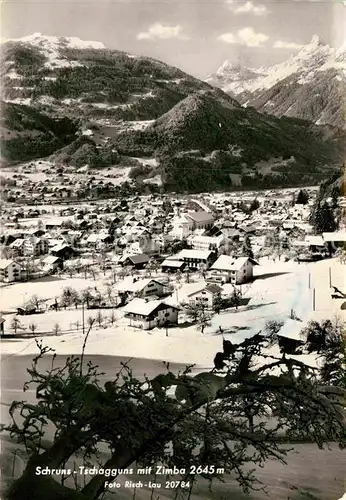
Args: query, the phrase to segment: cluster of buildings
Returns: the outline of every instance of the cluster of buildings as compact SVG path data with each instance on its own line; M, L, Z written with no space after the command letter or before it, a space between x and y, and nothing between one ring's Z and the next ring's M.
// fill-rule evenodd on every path
M88 197L106 196L108 197L116 194L115 183L111 181L103 171L96 174L85 170L78 173L75 168L65 167L59 167L48 161L35 161L20 167L19 171L8 177L1 187L1 196L2 200L12 203L25 203L32 204L36 202L57 203L69 200L79 200Z
M239 285L252 280L254 268L261 256L275 252L292 259L302 252L326 252L327 247L335 249L346 240L344 232L315 235L309 222L310 211L316 192L311 189L309 204L299 205L294 203L295 192L282 190L262 193L218 193L193 196L138 196L124 197L101 202L85 202L78 204L44 204L33 206L20 203L8 205L4 204L1 221L0 282L12 282L31 279L58 271L67 272L73 266L79 267L92 256L93 265L111 269L125 277L117 282L117 291L130 325L148 330L156 326L165 327L178 321L179 303L172 301L172 287L167 282L180 281L180 274L198 273L202 287L188 296L188 301L212 309L217 298L222 296L224 284ZM27 273L33 266L40 271Z
M327 244L336 245L345 238L343 233L326 233L320 236L313 236L311 227L308 221L314 193L313 189L310 193L310 203L306 205L293 204L294 192L287 191L257 194L253 193L219 193L194 196L139 196L99 203L86 203L62 206L58 209L51 205L30 207L20 204L4 207L1 223L1 252L3 272L0 279L4 281L20 280L28 277L23 271L26 262L39 261L41 268L48 272L63 268L65 261L93 253L116 257L111 259L123 266L140 269L152 264L166 272L182 272L186 270L208 272L207 281L218 283L229 282L240 283L251 278L252 267L255 261L245 259L240 250L245 238L251 245L251 252L255 258L262 255L274 233L278 252L284 253L326 249ZM255 210L248 210L255 197L258 202Z

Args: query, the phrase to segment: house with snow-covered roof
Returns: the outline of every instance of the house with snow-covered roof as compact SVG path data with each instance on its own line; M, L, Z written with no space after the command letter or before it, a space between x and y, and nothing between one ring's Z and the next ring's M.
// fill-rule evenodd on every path
M52 255L60 258L63 260L67 260L72 257L74 257L77 253L72 247L66 244L58 244L51 249L51 253Z
M11 251L11 256L13 257L22 256L24 251L24 239L22 238L18 238L12 242L9 246L9 247Z
M221 255L212 266L207 276L207 282L222 283L242 284L252 279L253 275L253 267L259 263L250 257L234 257L226 255Z
M48 242L46 238L31 236L32 237L25 238L24 241L23 250L23 254L29 256L34 256L43 255L48 253Z
M136 254L132 255L125 255L120 259L120 263L123 267L126 266L130 266L137 269L142 269L148 264L149 260L149 259L148 255L144 254Z
M154 279L146 278L148 279L140 279L130 278L121 282L120 281L117 288L118 292L123 293L127 293L129 296L146 298L144 297L154 296L161 297L164 293L164 289L165 285L161 281Z
M128 318L129 322L129 326L145 330L149 330L156 327L164 327L168 325L177 324L178 322L178 318L179 308L175 306L166 303L160 300L149 300L141 298L134 298L131 302L124 307L125 318Z
M20 264L17 262L11 259L0 259L0 281L3 282L9 282L20 281L21 279L22 268Z
M161 267L162 271L165 272L182 272L186 265L184 261L178 260L174 257L169 257L162 262Z
M63 269L63 260L59 257L53 255L49 255L43 259L44 269L50 272L59 269Z
M191 235L187 238L187 243L195 250L218 250L225 241L225 237L222 233L218 236L214 236L196 235L195 234Z
M207 309L212 309L215 303L215 301L221 294L223 290L220 286L214 283L209 283L204 287L199 290L193 292L188 294L188 298L189 302L198 305L203 305Z
M184 262L186 267L192 270L205 269L205 270L209 268L215 260L216 254L212 251L208 250L204 250L182 249L178 254L174 256L174 260Z

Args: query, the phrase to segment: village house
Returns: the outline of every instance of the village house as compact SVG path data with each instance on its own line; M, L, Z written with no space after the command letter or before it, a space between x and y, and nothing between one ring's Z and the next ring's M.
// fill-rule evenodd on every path
M38 228L31 230L29 234L30 236L41 237L45 234L45 230Z
M10 252L12 257L14 258L18 256L23 256L24 250L24 239L22 238L18 238L12 242L9 246Z
M132 255L126 256L121 259L120 258L120 262L123 267L128 266L132 267L136 269L142 269L148 264L149 260L149 259L148 255L142 254L135 254L137 255Z
M224 226L221 230L221 231L225 238L229 240L229 241L233 241L235 242L239 241L242 233L240 230L235 227L235 224L231 225L227 220L224 224Z
M151 247L151 234L147 229L140 225L133 225L123 229L123 236L126 242L126 244L130 243L137 242L143 253L150 251Z
M161 267L162 271L165 272L182 272L186 265L184 261L178 260L177 261L175 257L169 257L162 262Z
M182 249L178 254L174 256L174 260L184 262L187 268L194 270L202 269L207 270L212 264L215 261L216 255L214 252L207 250L202 250Z
M46 230L59 229L60 229L63 223L63 220L58 218L53 218L47 221L46 220L45 226Z
M322 236L316 235L318 236L307 235L305 238L305 242L307 242L309 246L309 249L313 252L325 252L327 249L327 244Z
M129 319L129 325L133 327L145 330L149 330L156 327L163 327L178 323L178 317L179 309L175 306L167 304L160 300L154 300L150 301L142 298L134 298L131 302L124 307L125 317Z
M43 255L48 253L48 243L46 239L33 236L24 239L23 252L24 255L29 256L36 256Z
M210 283L205 287L188 295L188 299L190 303L197 305L203 305L207 309L213 309L216 300L221 294L223 290L219 285Z
M132 255L134 255L146 253L148 254L152 252L146 251L148 252L143 252L143 251L139 243L140 242L132 242L134 243L127 244L125 248L125 253Z
M102 230L97 233L93 233L88 236L85 241L86 246L91 247L89 248L101 249L106 245L112 242L112 238L109 234L107 230Z
M161 297L164 293L165 285L158 280L147 278L149 279L145 279L137 280L136 279L128 280L119 283L118 290L121 293L126 293L130 297L141 297L143 298L151 296Z
M21 279L21 272L22 270L21 265L13 260L9 259L0 259L0 281L3 282L9 282L20 281Z
M165 245L165 239L163 235L161 234L152 235L151 248L152 253L162 253L163 250Z
M253 275L253 267L258 264L254 259L247 257L242 257L236 258L225 255L221 255L212 266L208 274L207 279L208 282L223 283L242 284L252 279Z
M187 243L195 250L206 250L217 251L222 245L225 241L225 238L223 234L221 234L218 236L192 235L187 238Z
M49 272L52 272L58 269L62 270L63 268L63 260L59 257L51 255L47 256L43 260L44 269Z
M73 248L68 245L64 244L60 245L58 245L54 246L51 250L51 254L64 260L70 259L70 258L75 256L76 252Z
M47 240L49 249L52 249L53 247L60 246L67 244L67 239L60 234L60 235L56 237L52 237L48 235Z

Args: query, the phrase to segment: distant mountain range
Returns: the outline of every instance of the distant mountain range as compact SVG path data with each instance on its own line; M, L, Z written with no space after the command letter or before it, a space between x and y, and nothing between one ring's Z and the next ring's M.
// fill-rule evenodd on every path
M3 85L3 116L0 124L3 155L8 164L50 155L57 162L78 167L85 163L100 168L114 164L131 164L131 158L156 158L149 173L151 177L161 176L164 189L176 191L194 191L299 185L320 182L344 157L345 134L336 127L317 126L310 121L293 118L271 116L257 111L250 104L244 105L244 93L249 94L250 82L269 78L265 71L236 68L227 63L219 70L218 75L203 82L178 69L156 60L105 48L100 42L87 42L74 38L52 37L35 34L19 40L10 40L3 44L0 67ZM233 87L233 97L212 85L227 86ZM295 74L286 70L286 79ZM138 168L140 180L144 173Z
M298 53L282 63L266 68L261 67L257 69L242 67L227 61L212 75L205 81L220 88L246 106L253 106L259 111L277 116L289 116L296 117L311 121L319 125L324 124L346 129L346 46L334 49L327 45L318 37L314 36L309 44L303 47Z

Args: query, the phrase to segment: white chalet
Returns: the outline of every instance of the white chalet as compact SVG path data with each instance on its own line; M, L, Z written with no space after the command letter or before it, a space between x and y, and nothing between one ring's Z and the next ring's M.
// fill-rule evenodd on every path
M142 298L134 298L131 302L124 307L125 317L130 320L130 326L145 330L149 330L156 327L163 327L169 324L178 324L178 316L179 308L172 305L167 304L160 300L154 300L150 301Z
M144 298L150 296L155 296L159 297L163 295L165 285L159 281L152 279L148 278L135 281L131 280L124 280L124 282L120 282L118 289L119 292L126 292L134 297L137 296Z
M210 237L212 236L196 235L190 235L187 239L187 244L191 245L194 250L215 250L219 249L221 245L225 242L225 235L221 234L222 235Z
M19 281L21 278L21 269L22 271L21 265L13 260L9 259L0 259L0 282L10 282Z
M43 259L43 263L46 270L49 271L53 271L57 269L63 269L63 262L61 258L51 255L49 255Z
M229 282L233 284L238 284L245 283L253 277L253 267L259 264L254 259L247 257L242 257L236 258L225 255L221 255L212 266L208 274L207 279L208 282L221 283L225 283Z
M212 309L216 298L220 296L223 290L221 287L214 283L210 283L205 287L188 295L188 299L190 303L198 304L202 304L208 309Z

